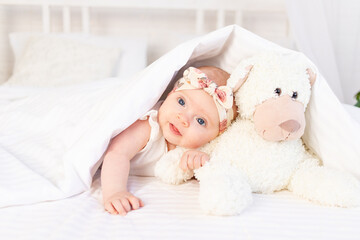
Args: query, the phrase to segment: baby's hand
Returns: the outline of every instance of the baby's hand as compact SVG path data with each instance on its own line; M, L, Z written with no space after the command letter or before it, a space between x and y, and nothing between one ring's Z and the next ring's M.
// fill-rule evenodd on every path
M180 168L185 171L188 170L192 170L197 169L204 165L210 159L209 155L203 152L196 150L187 150L183 155L180 162Z
M129 192L125 191L121 192L116 193L105 200L104 203L105 210L114 215L119 214L125 216L129 211L138 209L139 208L144 206L143 202L138 198L133 195Z

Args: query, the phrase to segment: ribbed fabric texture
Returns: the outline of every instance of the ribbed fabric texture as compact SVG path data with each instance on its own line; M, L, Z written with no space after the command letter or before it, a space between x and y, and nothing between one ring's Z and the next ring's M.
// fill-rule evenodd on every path
M4 208L0 210L0 233L1 239L40 239L84 239L88 240L109 239L154 239L158 240L165 239L260 239L322 239L326 240L339 239L358 239L360 232L358 225L360 221L360 209L348 209L324 207L306 201L295 196L288 192L282 192L271 195L254 194L254 204L239 216L229 217L208 216L203 214L200 210L198 199L199 183L193 180L181 185L167 185L152 177L130 177L128 185L130 190L144 201L145 206L138 210L130 212L127 216L113 216L104 211L101 202L101 192L99 176L97 176L91 190L74 197L58 201L41 203L32 205Z

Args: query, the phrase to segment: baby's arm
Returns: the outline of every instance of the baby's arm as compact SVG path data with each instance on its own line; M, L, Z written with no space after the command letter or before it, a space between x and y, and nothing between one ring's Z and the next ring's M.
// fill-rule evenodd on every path
M197 169L201 167L210 159L209 155L201 151L197 150L188 150L183 154L179 164L181 169L185 171L188 170L193 170Z
M101 174L103 200L105 209L112 214L117 214L126 215L127 212L133 209L137 209L143 205L142 201L127 191L127 183L130 167L130 161L148 142L151 130L148 121L138 120L128 128L112 139L106 152L104 158Z

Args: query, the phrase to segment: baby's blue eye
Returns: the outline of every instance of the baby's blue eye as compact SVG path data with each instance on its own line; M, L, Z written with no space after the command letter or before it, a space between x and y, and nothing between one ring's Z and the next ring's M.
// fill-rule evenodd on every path
M196 119L199 124L201 125L205 125L205 121L201 118L198 118Z
M185 101L181 98L180 99L179 97L178 102L181 106L184 106L185 105Z

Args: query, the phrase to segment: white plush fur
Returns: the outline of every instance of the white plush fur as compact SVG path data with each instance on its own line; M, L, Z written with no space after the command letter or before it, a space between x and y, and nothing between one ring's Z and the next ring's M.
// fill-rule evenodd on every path
M241 61L229 78L227 85L233 87L236 85L240 77L244 75L244 70L248 66L252 65L251 74L248 79L238 91L235 95L236 103L243 118L251 119L257 105L270 98L276 97L273 90L279 86L282 90L282 94L292 95L294 91L300 92L296 100L304 104L304 112L310 99L311 91L310 81L304 80L309 78L305 69L309 67L309 63L304 62L304 57L300 54L283 54L282 57L276 57L272 54L261 54L254 57ZM295 64L290 64L289 62L297 63ZM302 82L298 80L302 78Z
M205 146L201 150L210 154L211 159L205 166L195 171L195 176L200 182L200 205L206 213L218 215L233 215L241 213L252 201L251 192L266 193L287 189L304 198L318 203L330 206L351 207L360 206L360 185L357 179L348 173L321 166L318 159L307 151L301 139L286 141L274 142L265 140L256 133L252 117L255 110L255 106L270 98L274 98L274 88L281 87L282 93L291 95L296 90L299 94L298 100L304 105L304 112L310 98L311 87L306 69L311 67L305 57L297 53L284 55L272 53L268 53L252 57L241 62L232 74L228 82L229 86L234 87L239 79L244 77L248 64L254 65L247 80L235 94L236 103L238 107L239 115L232 125L220 136ZM184 149L178 148L172 151L172 157L177 157L170 160L167 155L157 163L155 174L164 181L169 183L178 184L193 176L188 172L182 172L178 165Z

